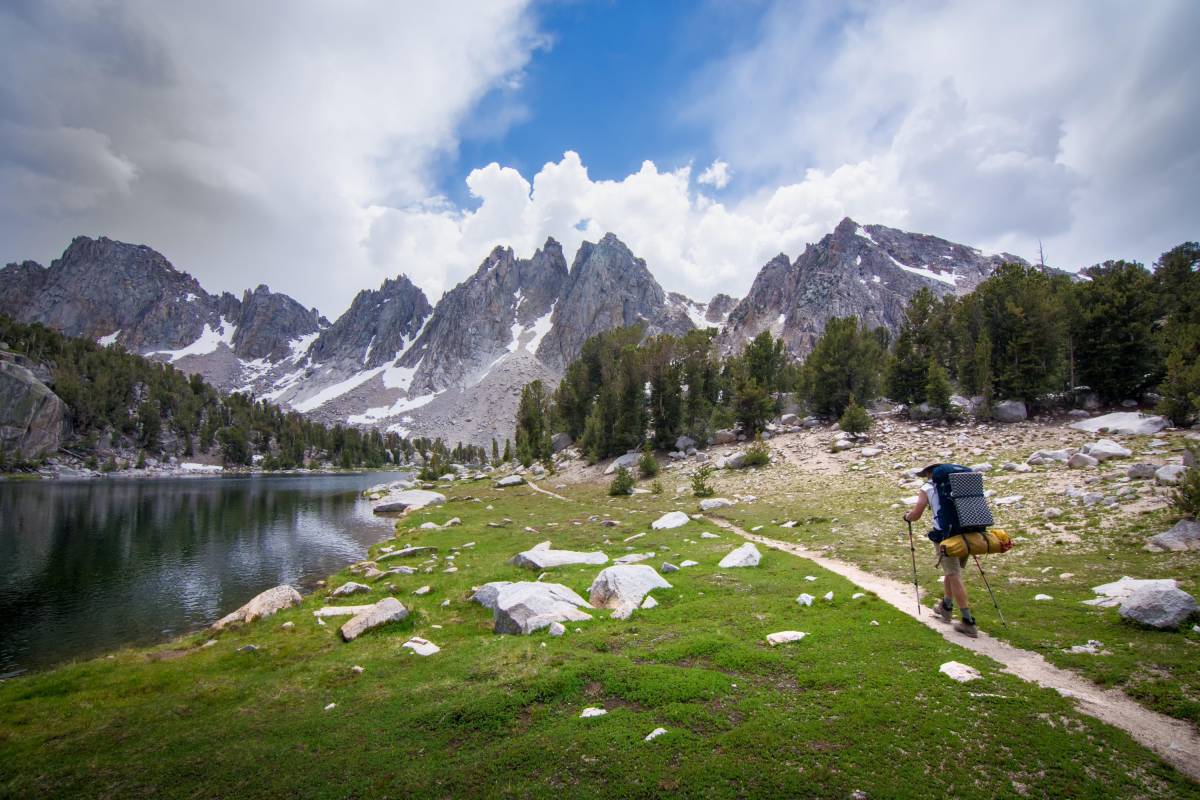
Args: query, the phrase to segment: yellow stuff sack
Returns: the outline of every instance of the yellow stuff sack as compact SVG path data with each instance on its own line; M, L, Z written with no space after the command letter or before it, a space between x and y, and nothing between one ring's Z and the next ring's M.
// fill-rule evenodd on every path
M941 543L942 552L947 556L954 558L963 558L969 555L977 555L1006 552L1014 546L1011 537L1004 531L1000 529L994 529L984 532L979 532L958 534L950 537Z

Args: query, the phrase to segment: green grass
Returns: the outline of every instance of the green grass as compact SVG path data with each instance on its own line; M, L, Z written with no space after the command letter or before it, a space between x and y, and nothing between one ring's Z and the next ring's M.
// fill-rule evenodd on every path
M801 559L765 549L760 568L717 570L715 564L740 538L699 539L702 523L654 533L648 524L661 512L694 502L647 495L609 499L602 484L559 489L577 500L568 503L518 488L500 491L479 483L454 488L448 505L402 520L397 542L436 545L442 558L432 573L384 578L367 600L392 592L414 611L409 619L342 644L333 621L318 627L310 613L324 598L220 635L215 646L198 648L211 637L200 634L150 649L136 649L0 683L0 797L663 797L844 797L859 789L874 797L957 796L1200 797L1200 790L1122 733L1074 711L1069 701L1000 672L996 664L955 647L870 595L851 601L852 584ZM511 555L546 538L563 548L658 551L652 565L692 558L702 565L666 575L674 588L653 593L661 605L620 622L599 611L593 621L569 625L564 638L495 636L488 611L466 601L472 586L493 580L537 578L506 563ZM948 659L972 664L985 678L960 686L936 672ZM551 578L585 594L597 567L554 569ZM413 634L442 646L439 654L423 659L400 647ZM810 634L800 643L768 648L765 634L788 628ZM461 517L460 527L419 532L420 522ZM836 598L804 609L793 600L802 591ZM457 574L443 573L444 555L472 540L476 546L456 551ZM604 706L607 717L578 719L585 706ZM669 733L647 744L642 737L660 725ZM607 513L621 522L612 529L593 519ZM329 579L331 588L354 576L346 571ZM424 583L434 588L425 598L411 593ZM508 516L507 528L486 527Z
M1104 686L1117 687L1157 711L1200 725L1200 637L1188 622L1179 633L1145 629L1121 621L1115 608L1094 608L1081 602L1096 597L1091 588L1127 576L1139 578L1174 577L1185 591L1200 597L1200 552L1150 553L1143 549L1146 538L1172 525L1169 511L1135 514L1088 509L1045 489L1045 472L1022 475L992 474L984 481L1000 495L1023 494L1026 498L1020 509L994 508L999 526L1018 537L1014 551L980 558L1009 627L1002 626L973 561L964 572L973 609L983 628L1020 647L1039 652L1054 664L1075 670ZM908 583L913 576L903 509L891 507L911 491L897 487L895 473L881 463L853 476L806 476L791 497L774 497L718 512L746 530L761 525L760 534L804 546ZM920 585L933 597L942 593L931 544L925 537L929 517L913 525ZM1052 522L1080 541L1059 541L1062 535L1049 530L1039 511L1049 505L1060 507L1065 514ZM1071 654L1063 651L1090 640L1104 642L1106 655ZM1098 486L1119 486L1114 480L1131 461L1097 471L1104 479ZM1051 594L1053 601L1033 601L1036 594ZM1088 475L1075 472L1071 476L1080 486ZM779 527L788 519L799 522L793 529Z

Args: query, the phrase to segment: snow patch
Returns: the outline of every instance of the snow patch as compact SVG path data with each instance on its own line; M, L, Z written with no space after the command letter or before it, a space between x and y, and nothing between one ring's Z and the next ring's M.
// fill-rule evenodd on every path
M364 355L362 363L365 365L369 362L371 353L377 339L377 336L372 336Z
M118 337L122 329L118 329L110 334L99 338L97 341L99 345L107 347L116 343Z
M167 350L151 352L151 355L159 355L166 356L171 363L188 356L206 355L215 352L222 343L232 349L232 341L236 331L236 326L222 317L220 326L215 330L206 323L200 336L190 344L182 349L173 351Z
M413 398L401 398L391 405L371 408L361 414L348 417L347 421L354 425L368 425L393 416L422 407L435 399L436 394L429 394Z
M294 362L303 358L311 346L320 335L320 331L305 335L292 340L288 344L291 354L286 358Z
M388 367L384 366L357 373L339 382L325 388L316 394L304 400L291 404L293 409L302 413L307 413L348 392L385 371Z
M869 242L874 245L879 246L868 231L860 225L856 230L856 235L867 240Z
M889 254L887 254L892 263L902 270L928 279L936 281L955 287L959 276L952 274L944 274L935 272L925 267L920 268L907 266L903 264Z

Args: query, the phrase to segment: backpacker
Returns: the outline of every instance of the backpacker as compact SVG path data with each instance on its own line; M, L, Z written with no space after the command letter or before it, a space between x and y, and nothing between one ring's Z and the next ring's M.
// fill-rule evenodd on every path
M940 464L932 470L930 478L938 497L938 509L936 517L939 530L931 531L928 535L933 542L939 543L950 537L965 533L983 532L995 522L983 492L982 475L960 465Z

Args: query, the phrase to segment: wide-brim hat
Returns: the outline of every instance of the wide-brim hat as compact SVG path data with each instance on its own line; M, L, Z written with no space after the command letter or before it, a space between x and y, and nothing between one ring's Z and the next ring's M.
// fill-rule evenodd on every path
M916 473L918 477L929 477L935 468L940 465L940 462L936 462L932 463L929 463Z

